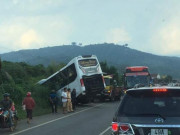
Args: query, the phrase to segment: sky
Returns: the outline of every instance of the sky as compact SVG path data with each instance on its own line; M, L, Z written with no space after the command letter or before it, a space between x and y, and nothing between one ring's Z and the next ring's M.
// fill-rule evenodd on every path
M134 49L159 55L176 56L180 56L180 0L0 0L0 54L3 53L25 49L32 49L62 45L67 45L73 42L80 43L83 45L103 43L113 43L121 45L128 44L129 47Z

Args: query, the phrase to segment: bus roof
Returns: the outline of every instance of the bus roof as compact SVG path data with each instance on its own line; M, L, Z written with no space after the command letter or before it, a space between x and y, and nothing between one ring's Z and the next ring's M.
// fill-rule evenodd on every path
M148 67L146 66L133 66L131 67L126 67L126 70L137 71L142 71L144 69L148 69Z
M83 56L78 56L74 58L80 59L93 58L97 58L96 55L81 55Z

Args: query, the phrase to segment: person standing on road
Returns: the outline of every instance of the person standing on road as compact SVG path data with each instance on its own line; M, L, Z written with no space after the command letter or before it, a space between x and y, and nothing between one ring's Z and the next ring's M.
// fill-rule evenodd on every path
M49 97L50 103L52 109L52 113L57 113L57 106L58 100L57 95L55 91L56 90L52 90L52 92L51 92Z
M71 98L71 89L69 87L67 93L67 99L68 97L67 102L67 111L69 112L73 112Z
M63 114L67 113L67 109L66 111L67 107L67 88L64 88L64 89L61 96L62 97L63 109Z
M71 93L71 95L72 107L74 111L76 108L76 90L75 87Z
M31 92L27 92L26 96L23 101L23 105L25 105L27 116L27 122L29 125L31 118L32 120L32 112L35 106L35 102L33 98L31 96Z

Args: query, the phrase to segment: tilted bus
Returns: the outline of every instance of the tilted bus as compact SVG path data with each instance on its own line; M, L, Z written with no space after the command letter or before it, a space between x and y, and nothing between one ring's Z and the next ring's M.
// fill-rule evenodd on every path
M125 89L129 89L137 86L143 87L144 86L148 86L150 85L151 77L147 66L134 66L130 67L126 67L126 70L124 76L124 87Z
M90 55L88 56L79 56L74 58L64 67L46 79L41 80L39 83L40 84L48 83L48 85L51 85L51 88L56 90L58 91L58 95L61 95L63 88L71 88L71 89L75 88L76 90L77 99L78 101L83 103L89 101L87 100L92 100L96 97L101 95L101 94L104 89L105 85L103 77L103 75L100 64L96 56L94 55Z

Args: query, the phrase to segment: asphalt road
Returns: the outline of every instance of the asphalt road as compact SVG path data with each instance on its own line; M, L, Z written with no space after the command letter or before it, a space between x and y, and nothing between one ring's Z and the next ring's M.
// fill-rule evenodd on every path
M25 120L20 121L17 128L14 132L9 132L9 129L0 129L0 135L10 135L8 134L15 135L85 135L83 134L90 135L109 135L110 133L110 126L112 119L112 118L119 103L120 102L106 102L104 103L92 103L87 105L79 106L75 112L66 114L60 114L62 113L44 115L39 117L35 117L32 122L32 123L28 125Z

